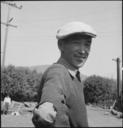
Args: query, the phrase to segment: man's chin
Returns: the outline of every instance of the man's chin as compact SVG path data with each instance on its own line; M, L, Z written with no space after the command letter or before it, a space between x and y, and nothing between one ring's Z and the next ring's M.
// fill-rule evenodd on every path
M76 64L76 68L78 68L78 69L84 66L85 63L83 62L84 63Z

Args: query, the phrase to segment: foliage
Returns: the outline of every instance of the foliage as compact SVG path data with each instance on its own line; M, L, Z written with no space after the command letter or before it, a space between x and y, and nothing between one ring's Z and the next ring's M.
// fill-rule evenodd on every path
M35 101L37 100L40 81L42 76L42 73L37 73L34 69L32 72L29 68L21 67L16 67L12 65L10 65L1 71L1 98L3 99L7 93L13 100L20 101ZM114 80L94 75L89 77L84 80L84 88L85 102L87 103L100 104L108 106L112 105L114 101L116 98L116 81Z
M2 69L1 76L1 98L3 99L5 95L10 95L13 100L20 101L32 101L36 100L38 90L41 77L42 77L42 76L41 72L39 75L36 71L31 71L27 68L18 68L14 66L10 65L7 67L3 70Z
M100 104L108 106L108 107L113 104L113 103L116 98L116 82L115 80L102 77L94 75L89 77L84 81L84 89L85 101L88 105L88 103Z

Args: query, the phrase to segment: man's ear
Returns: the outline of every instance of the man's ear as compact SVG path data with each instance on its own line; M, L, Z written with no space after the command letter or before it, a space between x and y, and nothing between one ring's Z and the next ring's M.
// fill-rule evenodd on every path
M58 40L58 47L60 50L61 51L65 50L64 49L64 42L62 40Z

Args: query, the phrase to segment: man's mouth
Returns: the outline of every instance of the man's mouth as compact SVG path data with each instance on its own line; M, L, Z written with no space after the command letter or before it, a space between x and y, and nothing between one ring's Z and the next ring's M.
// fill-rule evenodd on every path
M81 55L83 56L77 55L75 55L76 58L82 60L87 58L87 55Z
M85 59L80 56L75 56L76 60L77 61L82 63L84 60Z

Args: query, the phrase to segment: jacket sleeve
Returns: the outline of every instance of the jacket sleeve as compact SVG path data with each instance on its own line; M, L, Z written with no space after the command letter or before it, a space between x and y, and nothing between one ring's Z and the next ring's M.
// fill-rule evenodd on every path
M67 113L67 109L65 97L64 88L65 87L64 72L63 72L61 67L61 69L59 68L53 67L48 70L47 71L44 75L43 81L42 85L43 84L41 95L40 101L39 104L40 105L46 102L54 103L53 104L53 105L57 113L56 118L56 126L66 126L67 123L68 125L68 117L66 113Z

